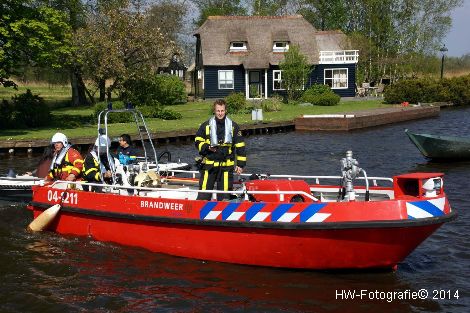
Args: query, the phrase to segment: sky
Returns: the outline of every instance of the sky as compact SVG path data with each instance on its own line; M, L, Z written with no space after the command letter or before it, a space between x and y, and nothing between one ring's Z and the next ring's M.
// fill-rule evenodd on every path
M470 53L470 0L464 0L464 5L456 9L452 13L452 27L450 31L446 37L443 42L448 49L448 56L461 56L467 53Z

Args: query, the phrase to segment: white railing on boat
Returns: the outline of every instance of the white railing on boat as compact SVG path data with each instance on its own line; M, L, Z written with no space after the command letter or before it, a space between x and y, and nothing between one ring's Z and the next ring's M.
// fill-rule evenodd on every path
M159 187L141 187L133 186L111 185L92 183L77 181L74 182L57 180L51 184L51 188L70 190L78 190L77 185L84 186L89 186L101 188L106 191L112 193L113 190L124 190L128 192L130 190L137 191L138 196L140 191L159 192L169 192L186 193L191 192L196 194L201 193L220 194L241 195L245 195L245 200L248 200L248 195L267 194L280 196L280 201L284 201L286 195L301 195L314 201L319 201L319 199L304 191L297 191L293 190L285 191L250 191L245 189L229 191L213 190L205 190L182 188L178 189Z
M30 182L34 181L34 182L38 181L37 182L44 180L45 179L31 176L27 177L18 176L16 177L0 177L0 180L15 181Z
M284 178L289 180L296 179L301 179L314 180L314 183L318 185L320 184L320 179L325 180L338 180L342 178L341 176L333 176L311 175L292 175L272 174L274 175L266 174L258 174L262 179L277 178ZM373 186L378 186L378 182L384 182L393 183L393 179L388 177L368 177L367 180L372 183ZM169 170L165 172L169 172L173 177L176 173L183 173L190 174L189 176L192 178L196 178L200 171L180 170ZM239 176L245 177L249 177L253 175L249 173L243 173ZM365 180L365 177L357 177L356 180Z

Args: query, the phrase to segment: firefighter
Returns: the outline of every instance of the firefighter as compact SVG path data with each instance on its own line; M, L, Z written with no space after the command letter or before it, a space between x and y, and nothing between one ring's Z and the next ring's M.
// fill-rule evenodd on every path
M80 153L69 144L67 137L62 133L57 133L51 138L51 143L54 147L53 158L49 169L49 173L46 177L46 180L50 181L55 180L75 181L80 179L84 161Z
M106 135L102 135L97 138L94 145L90 150L87 155L85 159L83 170L83 177L87 182L96 183L102 183L103 181L107 183L112 183L112 170L114 170L114 159L109 152L109 149L111 145L110 139ZM111 161L112 162L108 162L108 154Z
M217 189L227 191L232 190L233 186L233 173L241 174L246 164L246 160L245 143L241 134L238 124L226 116L226 104L224 100L220 99L214 102L213 106L214 112L214 116L207 121L201 124L196 134L195 144L201 157L200 162L200 174L199 186L200 190L213 190L217 182ZM198 193L198 200L210 200L211 193ZM217 199L220 200L229 198L229 194L218 194Z

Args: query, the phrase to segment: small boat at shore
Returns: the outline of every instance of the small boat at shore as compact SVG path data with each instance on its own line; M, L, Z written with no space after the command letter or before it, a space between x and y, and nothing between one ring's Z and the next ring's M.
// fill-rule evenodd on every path
M32 198L32 186L39 185L43 183L43 179L29 175L13 175L9 176L0 177L0 200L12 201L19 202L29 202Z
M44 185L44 179L26 174L24 175L4 176L0 176L0 200L16 202L29 202L32 198L32 187L38 185ZM187 163L179 161L177 162L173 162L159 163L157 172L161 175L165 175L168 171L175 170L181 170L190 169L191 166ZM149 167L150 170L156 170L157 166L156 164L150 162ZM136 163L137 166L143 166L139 163Z
M148 171L154 174L165 176L170 170L187 170L191 168L191 165L180 160L173 162L171 152L167 150L161 152L158 157L149 132L142 114L137 109L131 108L124 110L106 110L107 113L127 113L132 116L132 120L136 123L138 133L143 149L143 157L139 156L135 158L126 158L124 163L128 164L128 166L122 166L118 157L111 154L107 148L108 158L114 160L116 168L125 171L129 170L135 173L134 168L138 168L140 173ZM16 175L11 169L9 174L5 176L0 176L0 200L20 202L26 202L32 200L32 187L45 184L43 177L39 177L28 175ZM102 128L101 111L98 121L98 136L102 134L107 134L107 128L108 122L106 114L104 118L105 128ZM114 173L113 178L113 182L120 178L121 173ZM46 168L46 174L50 165L50 158L49 163Z
M46 224L45 229L66 235L88 236L96 240L143 248L156 252L197 259L260 266L311 269L393 269L440 226L456 217L456 212L451 208L444 190L443 173L408 173L392 177L368 177L349 151L341 161L341 176L247 175L235 182L233 191L198 190L198 172L177 170L164 177L147 173L138 174L132 179L126 176L116 184L104 185L58 181L51 184L33 187L33 200L28 206L36 220L48 208L54 208L54 215ZM195 200L200 192L210 192L214 200L220 192L228 197L224 201ZM86 187L101 187L100 192L88 192ZM130 171L122 171L123 176Z
M405 132L413 143L423 155L428 158L438 160L470 160L470 137L437 136L438 135L412 133L406 129Z

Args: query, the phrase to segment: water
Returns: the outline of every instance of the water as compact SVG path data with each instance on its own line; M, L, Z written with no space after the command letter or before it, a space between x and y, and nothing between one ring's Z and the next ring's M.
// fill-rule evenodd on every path
M247 137L249 172L331 175L339 175L339 161L348 149L352 149L356 157L369 176L385 176L414 171L445 172L445 188L452 207L460 213L456 221L446 224L422 244L392 272L322 272L254 267L203 261L169 256L140 249L99 242L90 239L58 235L53 233L31 234L24 230L32 218L23 204L0 202L0 312L365 312L468 312L470 308L469 292L470 288L470 255L467 243L469 236L470 219L468 193L470 181L470 162L435 163L425 160L403 132L405 128L418 132L439 133L460 136L470 136L470 108L443 109L439 117L351 132L331 133L290 133ZM32 169L38 157L18 157L14 159L4 155L0 161L0 174L11 168L21 172ZM158 147L171 150L174 159L191 160L196 155L194 146L190 144ZM395 292L417 292L428 292L427 299L386 299ZM341 298L341 290L357 293L354 300Z

